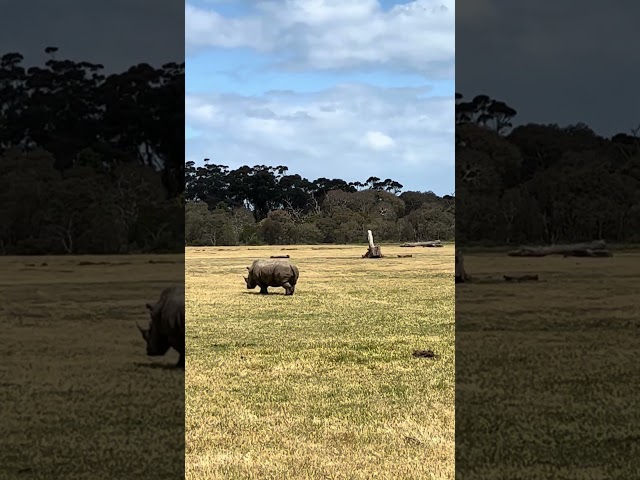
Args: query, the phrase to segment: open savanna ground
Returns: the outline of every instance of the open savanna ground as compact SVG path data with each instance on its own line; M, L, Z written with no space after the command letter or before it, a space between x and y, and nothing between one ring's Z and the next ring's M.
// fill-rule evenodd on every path
M383 259L362 259L366 246L354 246L228 247L188 248L186 254L187 346L186 387L186 476L187 480L234 479L454 479L454 247L420 248L382 247ZM283 288L271 288L268 297L247 289L242 277L253 260L288 253L301 272L294 296L285 296ZM414 349L431 349L439 358L413 358ZM397 254L412 254L413 258L397 258Z
M146 357L144 341L136 328L135 321L146 322L150 319L144 303L155 301L164 287L183 278L183 256L0 257L0 269L3 273L0 285L2 328L0 343L3 359L0 365L0 439L0 478L49 479L121 479L178 478L183 467L184 429L184 372L161 367L178 361L175 351L160 358Z
M456 451L458 472L474 472L473 479L517 478L536 479L617 479L638 478L640 467L638 389L640 380L637 355L639 343L640 253L614 251L613 258L517 258L499 254L465 254L465 268L475 281L456 286ZM507 283L502 281L502 274L539 274L539 282ZM528 472L523 476L516 475L524 469ZM489 276L500 280L491 283Z

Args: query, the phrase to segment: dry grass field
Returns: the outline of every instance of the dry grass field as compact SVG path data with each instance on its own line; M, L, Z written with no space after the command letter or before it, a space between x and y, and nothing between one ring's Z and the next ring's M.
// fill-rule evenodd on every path
M613 258L512 258L502 254L465 254L465 269L477 279L506 274L540 274L539 282L515 284L500 282L459 284L456 290L456 463L460 471L474 471L474 475L459 478L488 479L639 479L640 460L638 392L640 384L637 354L640 335L640 253L614 252Z
M382 245L384 259L360 259L367 246L327 246L188 248L186 254L187 332L186 387L186 476L187 480L236 479L454 479L454 246L441 248L402 248ZM301 272L295 296L285 296L282 288L271 288L268 297L247 289L242 277L253 259L288 253ZM413 358L414 349L432 349L439 358ZM412 254L414 258L397 258L397 254Z
M0 344L3 359L0 365L0 479L121 479L178 478L183 467L184 429L183 416L184 372L162 368L177 361L177 355L173 351L165 357L151 358L146 356L144 342L135 326L134 320L149 321L144 302L156 300L162 288L182 277L183 256L37 257L0 257L0 286L2 329Z

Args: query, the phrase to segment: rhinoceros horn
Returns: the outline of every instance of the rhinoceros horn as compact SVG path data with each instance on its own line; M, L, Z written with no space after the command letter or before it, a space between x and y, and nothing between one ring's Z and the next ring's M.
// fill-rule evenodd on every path
M149 330L147 329L142 328L138 322L139 321L136 321L136 325L138 329L142 335L145 340L146 340L148 336Z

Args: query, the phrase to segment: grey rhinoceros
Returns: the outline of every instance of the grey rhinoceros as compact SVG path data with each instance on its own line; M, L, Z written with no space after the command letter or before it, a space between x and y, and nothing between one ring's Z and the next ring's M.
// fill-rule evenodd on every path
M151 321L147 329L137 325L147 345L146 353L150 356L162 356L172 347L181 355L176 366L184 369L185 363L185 300L184 287L173 286L164 289L161 293L160 298L155 304L146 303L146 307L150 312Z
M273 259L267 260L255 260L250 267L247 267L248 272L248 276L244 278L248 289L253 289L258 285L260 288L260 294L268 294L267 287L283 287L285 290L285 295L293 295L299 276L299 272L298 268L287 260Z

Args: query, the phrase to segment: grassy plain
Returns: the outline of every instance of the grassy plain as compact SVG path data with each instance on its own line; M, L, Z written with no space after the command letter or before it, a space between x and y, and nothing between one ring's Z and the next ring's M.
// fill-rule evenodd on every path
M366 246L294 246L288 247L187 248L186 257L187 327L186 418L186 479L191 480L218 479L454 479L454 247L408 249L383 245L384 259L362 259ZM259 289L247 290L242 276L253 259L288 253L301 272L294 297L285 296L283 288L271 288L268 296L258 295ZM432 349L440 358L413 358L413 349ZM397 254L412 254L413 258L397 258Z
M0 479L119 479L179 478L183 467L184 429L184 372L161 367L178 361L175 352L153 359L146 356L144 342L135 326L134 320L149 321L144 302L157 300L163 287L183 278L183 255L163 256L0 257L0 299L1 324L0 347L3 360L0 364Z
M502 254L465 254L465 268L479 283L459 284L456 293L456 450L458 472L475 472L468 479L615 479L637 478L640 471L640 434L637 398L640 379L637 356L639 339L640 253L614 251L613 258L513 258ZM514 284L500 281L491 282L490 277L501 279L503 274L537 274L541 277L538 282Z

